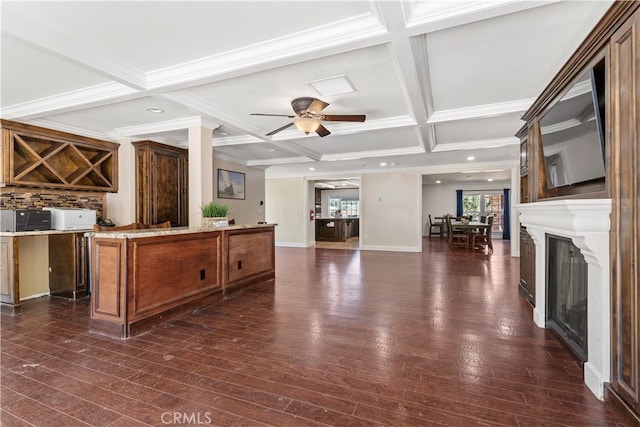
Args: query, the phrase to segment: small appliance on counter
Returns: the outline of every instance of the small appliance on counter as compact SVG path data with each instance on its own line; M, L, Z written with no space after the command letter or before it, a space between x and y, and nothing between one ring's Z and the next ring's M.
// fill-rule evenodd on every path
M38 209L18 209L14 210L6 209L2 209L0 212L0 231L7 232L15 232L34 231L51 230L51 212Z
M87 209L75 208L58 208L49 207L42 210L50 211L51 217L52 228L56 230L91 230L96 222L96 211Z

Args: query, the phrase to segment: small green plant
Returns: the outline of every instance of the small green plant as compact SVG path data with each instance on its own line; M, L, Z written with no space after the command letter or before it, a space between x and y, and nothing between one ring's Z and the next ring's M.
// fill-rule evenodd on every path
M214 202L210 202L201 207L201 212L203 217L225 217L229 211L229 206L219 204Z

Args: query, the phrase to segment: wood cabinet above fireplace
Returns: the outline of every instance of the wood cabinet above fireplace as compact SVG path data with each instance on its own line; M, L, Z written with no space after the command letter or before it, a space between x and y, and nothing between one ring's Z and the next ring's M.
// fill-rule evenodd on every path
M592 288L599 298L589 298L589 313L595 316L588 329L600 329L607 324L606 333L601 333L598 340L589 340L589 362L585 364L585 381L596 394L603 392L605 399L618 404L628 412L634 423L640 425L640 268L640 228L638 221L640 214L640 183L638 167L640 160L640 36L640 1L616 1L523 117L527 125L517 133L526 151L526 167L521 167L523 187L519 209L521 221L536 238L536 246L542 245L536 255L544 255L544 235L549 232L548 224L559 218L557 211L544 211L545 215L534 218L536 211L542 212L544 207L564 203L580 217L565 221L560 230L580 226L579 233L569 233L578 247L581 243L599 256L589 256L589 282L594 278L601 282ZM593 109L603 109L604 178L565 185L554 184L542 141L550 131L543 118L562 100L578 92L589 74L601 74L596 79L605 87ZM586 201L611 205L610 213L603 210L598 218ZM544 282L536 276L537 290L544 289ZM597 356L592 363L592 352ZM595 379L589 384L588 376ZM545 303L540 296L538 303Z

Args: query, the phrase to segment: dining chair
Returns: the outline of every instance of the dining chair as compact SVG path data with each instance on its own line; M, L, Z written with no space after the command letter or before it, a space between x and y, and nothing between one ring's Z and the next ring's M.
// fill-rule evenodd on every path
M470 234L465 232L461 230L456 230L452 225L451 221L452 217L448 216L445 219L447 223L447 232L448 244L449 248L453 248L455 246L463 246L468 247L470 236Z
M433 235L431 234L436 234L442 237L443 232L442 228L444 223L440 222L434 222L432 219L430 213L428 216L429 225L428 223L429 229L429 236Z
M492 235L492 226L494 218L493 216L488 216L487 223L488 227L482 229L478 232L473 234L472 245L474 249L480 249L484 250L485 247L488 248L488 254L493 254Z

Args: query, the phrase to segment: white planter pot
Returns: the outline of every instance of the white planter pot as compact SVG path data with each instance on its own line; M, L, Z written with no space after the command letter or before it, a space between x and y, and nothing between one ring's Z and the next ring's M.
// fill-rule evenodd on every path
M228 217L203 217L201 221L201 229L213 229L221 227L225 227L229 225Z

